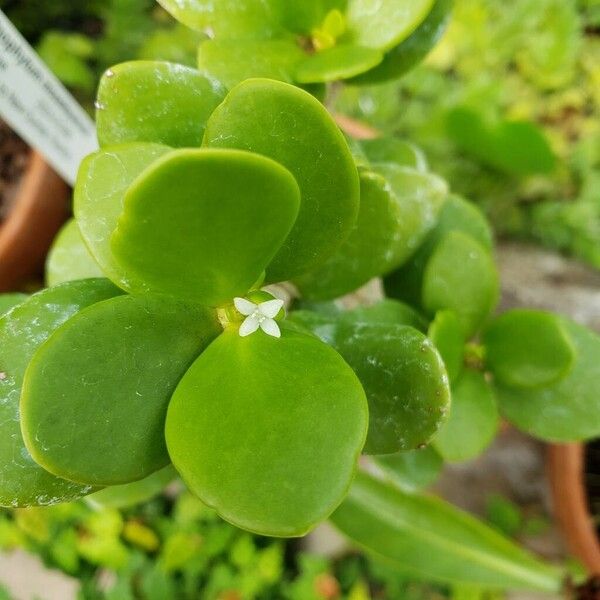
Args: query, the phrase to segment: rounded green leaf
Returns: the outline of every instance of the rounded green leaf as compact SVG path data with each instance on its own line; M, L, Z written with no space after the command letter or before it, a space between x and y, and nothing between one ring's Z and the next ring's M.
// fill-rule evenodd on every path
M294 175L301 191L301 206L297 221L291 233L267 269L267 281L284 281L313 269L336 250L351 231L357 217L359 206L359 184L357 170L345 139L326 109L308 93L288 84L269 80L253 79L244 82L235 87L209 119L204 142L207 146L237 148L259 153L278 161Z
M600 421L597 417L600 411L600 337L584 327L566 319L561 319L564 328L574 347L576 356L575 363L568 375L551 385L534 389L520 389L497 385L497 396L502 414L519 428L539 438L550 441L563 442L586 440L600 436Z
M261 155L241 151L205 148L173 151L149 167L130 187L125 196L124 208L112 237L111 246L115 259L126 273L143 282L140 291L146 288L210 305L220 305L245 294L258 279L286 238L296 219L300 202L298 186L289 171L274 161Z
M428 442L441 425L449 408L450 398L449 382L444 365L437 351L424 334L409 326L404 326L393 320L397 316L399 323L403 315L389 307L379 307L370 314L364 309L333 315L318 314L311 311L295 311L289 316L293 322L307 329L337 350L358 376L366 393L369 406L369 431L364 451L369 454L389 454L418 447Z
M372 305L364 307L358 307L343 314L342 319L355 323L389 324L394 325L408 325L420 331L425 332L427 328L427 322L423 316L410 306L394 299L384 299Z
M575 348L559 317L555 315L541 311L522 309L515 309L507 312L493 320L484 332L483 341L485 348L487 365L501 384L514 387L530 388L549 385L566 376L570 371L575 361Z
M441 456L448 462L461 462L477 457L492 441L495 436L499 422L498 411L493 393L483 374L466 369L452 387L452 403L448 419L434 438L432 443Z
M96 277L100 277L104 274L84 243L75 220L71 219L62 228L52 244L46 263L46 281L48 286L54 286L67 281Z
M404 491L413 492L428 487L436 481L443 468L443 460L431 445L424 448L401 452L395 454L373 457L374 462L381 470L387 480Z
M459 375L462 370L463 365L464 349L466 341L465 336L458 318L454 312L449 310L442 310L437 312L434 319L429 325L428 336L439 352L446 366L449 378L453 382Z
M406 141L395 137L378 137L378 138L362 140L358 143L369 163L393 163L402 166L410 167L420 172L426 172L428 168L426 157L421 149L411 142Z
M0 317L2 317L10 310L17 305L23 302L27 298L27 294L17 293L5 293L0 295Z
M169 407L166 428L167 444L173 463L189 487L203 502L216 509L223 518L240 527L263 535L284 536L301 536L332 512L347 492L367 430L367 406L362 388L355 375L336 352L312 336L284 328L279 340L259 331L242 338L233 326L222 335L200 356L181 381Z
M382 176L372 172L360 170L360 208L356 223L350 234L333 255L316 269L294 281L300 292L302 297L313 300L336 298L357 289L373 278L379 276L389 270L398 242L398 237L403 227L403 217L402 210L388 183Z
M144 142L164 144L175 147L192 147L201 145L207 119L225 96L226 90L220 82L191 68L174 63L155 61L133 61L117 65L106 71L100 81L97 95L96 110L97 135L101 146L132 142Z
M316 28L321 28L331 11L336 10L343 11L347 0L303 0L300 2L291 2L288 0L271 0L271 4L277 12L280 21L287 29L296 33L308 35Z
M378 50L362 46L347 44L340 44L329 49L317 52L307 57L296 66L295 73L295 79L300 83L314 83L334 81L342 79L348 79L369 70L379 64L383 58L383 54Z
M294 78L294 74L297 64L304 59L305 54L293 37L271 40L241 40L219 39L207 40L199 45L198 52L198 67L201 72L215 76L230 88L250 77L262 77L291 83Z
M366 474L359 472L345 501L331 517L332 523L354 542L377 558L385 560L400 572L429 581L477 585L485 589L534 590L557 593L563 588L565 574L562 570L537 559L491 527L440 499L426 494L407 493Z
M211 0L158 0L159 4L179 21L193 29L210 32L212 36L237 39L250 38L263 39L279 32L281 28L276 19L277 14L273 10L272 2L267 2L263 0Z
M433 7L427 16L413 32L412 34L386 53L382 62L375 68L352 80L352 83L365 84L375 84L398 78L422 61L442 36L450 17L453 0L435 0Z
M431 10L435 0L380 0L376 2L369 0L349 0L347 12L348 26L353 42L357 44L386 51L392 48L410 36L425 19Z
M495 264L489 252L472 238L458 231L447 234L436 247L426 266L423 276L423 306L432 315L438 310L449 309L455 312L466 335L471 337L495 308L499 293L499 283Z
M426 236L437 223L439 214L446 201L448 190L447 182L432 173L425 173L409 167L386 163L373 163L372 168L375 172L380 173L387 181L401 211L402 227L397 236L396 246L390 260L390 267L395 268L404 262L415 253Z
M192 362L221 330L214 310L160 296L145 295L139 297L123 296L95 304L72 318L54 333L35 354L27 369L21 401L21 426L27 448L37 462L50 472L73 481L97 485L113 485L141 479L170 463L163 435L167 405L176 386Z
M158 158L171 151L169 147L156 144L132 143L98 151L86 157L80 166L74 191L74 214L82 237L90 252L108 278L121 287L130 290L133 286L130 274L125 272L114 259L110 245L111 236L117 225L118 219L123 209L123 201L125 193L136 177ZM144 282L136 281L136 288L142 287Z
M0 476L2 483L0 487L0 506L13 506L47 505L74 499L89 493L92 488L54 477L35 462L25 447L20 428L19 405L24 374L32 357L41 344L61 325L83 308L111 297L119 293L118 289L105 279L90 279L66 283L56 287L47 289L31 296L0 319Z
M478 242L485 248L491 251L493 246L493 241L491 228L480 210L471 203L456 195L449 195L438 214L437 222L418 249L406 264L384 279L385 290L388 295L405 301L417 306L422 306L423 273L430 257L437 245L449 232L460 231L468 235Z
M130 483L105 488L86 497L86 501L94 507L123 509L146 502L161 493L167 485L177 477L177 473L173 466L170 465L160 470L155 472L143 479Z

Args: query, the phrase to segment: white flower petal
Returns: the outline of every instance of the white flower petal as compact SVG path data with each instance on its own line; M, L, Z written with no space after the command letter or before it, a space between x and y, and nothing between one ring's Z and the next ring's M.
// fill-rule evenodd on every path
M270 318L267 318L260 322L260 328L267 334L273 337L280 338L281 334L280 329L276 321Z
M257 307L260 313L269 318L274 318L279 312L284 305L284 301L279 299L275 299L263 302Z
M245 337L251 334L257 330L259 326L259 322L255 315L251 315L246 318L241 325L239 329L239 334L241 337Z
M234 298L235 309L243 315L247 316L251 315L257 308L256 304L244 298L238 297Z

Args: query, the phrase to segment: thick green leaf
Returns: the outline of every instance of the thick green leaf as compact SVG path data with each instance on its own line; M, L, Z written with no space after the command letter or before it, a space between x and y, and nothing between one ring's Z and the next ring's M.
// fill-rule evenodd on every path
M467 337L474 334L493 310L498 299L499 291L498 277L495 264L488 251L472 238L458 231L447 234L436 247L426 266L423 276L423 306L431 314L443 309L449 309L455 312Z
M410 36L425 19L433 7L434 0L380 0L376 2L369 0L349 0L347 18L352 40L357 44L386 51L391 49Z
M572 368L576 358L574 346L559 317L547 312L523 309L515 309L507 312L493 320L484 332L483 341L486 352L486 363L496 378L501 384L513 387L531 388L549 385L566 376Z
M564 572L542 562L482 522L439 499L427 495L409 494L359 472L347 498L331 518L334 525L356 543L376 556L387 560L399 570L425 579L448 583L460 583L480 585L487 588L535 590L558 593L562 588Z
M352 80L352 83L365 84L374 84L384 82L399 77L421 62L441 37L449 21L453 0L435 0L433 7L427 16L414 31L410 36L386 53L383 60L377 67L362 75Z
M365 72L379 64L383 58L383 54L378 50L362 46L347 44L342 44L310 55L297 65L295 72L295 79L301 83L314 83L334 81L342 79L348 79Z
M356 223L350 234L334 254L318 268L294 281L300 292L302 297L315 300L339 297L358 288L370 280L390 270L398 243L398 238L403 228L403 211L386 180L381 175L368 171L360 170L360 208Z
M431 445L424 448L401 452L395 454L375 457L372 459L381 470L387 480L404 491L412 492L426 488L436 481L443 467L443 460Z
M262 77L291 83L294 79L294 74L297 64L304 59L305 54L293 37L271 40L242 40L220 39L208 40L200 44L198 51L198 67L201 72L215 76L227 86L231 88L249 77Z
M82 238L75 220L71 218L63 227L55 239L48 255L46 263L46 284L51 287L67 281L97 277L101 277L103 273L98 264L90 253Z
M343 12L345 10L346 0L303 0L300 2L291 2L288 0L271 0L272 5L277 12L280 21L287 29L296 33L308 35L316 28L322 27L328 15L331 11L336 9Z
M89 502L92 506L102 508L113 508L122 509L143 503L160 494L167 485L177 477L177 473L173 466L169 465L145 478L135 482L105 488L86 497L86 502Z
M498 411L493 393L483 374L466 369L452 387L452 403L449 417L435 437L432 443L436 449L447 462L459 462L468 460L476 457L491 443L497 431L499 420Z
M565 442L591 439L600 436L600 421L597 417L600 411L600 337L586 328L566 319L562 319L563 327L574 345L576 358L574 366L568 375L552 385L535 389L522 389L497 386L497 396L502 414L518 427L539 438L550 441Z
M432 173L424 173L412 168L388 163L372 163L372 169L384 176L389 185L398 205L401 209L402 227L398 233L396 246L390 261L391 268L395 268L408 260L420 246L426 236L437 223L439 214L446 201L448 190L447 182Z
M285 280L309 271L323 261L339 247L354 225L359 210L359 184L357 171L345 139L324 107L308 93L285 83L261 79L253 79L242 83L233 89L209 119L204 142L208 146L237 148L259 153L278 161L294 175L301 190L301 206L297 221L289 237L267 269L267 280L272 282Z
M303 311L297 311L291 315L292 321L305 327L337 350L358 376L366 393L369 404L369 432L364 451L369 454L389 454L418 447L428 442L441 425L449 408L450 392L446 371L438 352L422 333L411 327L398 324L387 320L389 315L383 311L370 315L354 311L334 317Z
M116 65L104 73L99 85L96 106L97 134L101 147L131 142L144 142L164 144L175 147L192 147L201 145L207 119L225 96L226 90L216 79L202 74L194 69L174 63L154 61L133 61Z
M118 289L105 279L91 279L67 283L34 294L0 319L0 505L11 506L45 505L70 500L88 494L92 488L54 477L36 464L25 447L20 428L19 404L24 373L32 357L40 345L59 327L81 309L119 293Z
M139 297L123 296L95 304L72 318L55 332L36 352L26 371L21 402L21 426L27 448L37 462L50 472L73 481L97 485L114 485L141 479L169 463L164 436L164 425L168 402L179 381L195 358L222 330L213 310L161 296L145 295Z
M27 294L17 293L5 293L0 295L0 317L2 317L10 310L17 305L23 302L27 298Z
M345 313L342 318L351 322L356 323L407 325L424 332L427 328L427 321L412 307L399 301L391 299L384 299L370 306L364 307L358 307Z
M374 139L360 140L359 146L370 163L392 163L412 168L425 173L428 169L427 160L422 150L412 143L395 137L379 137Z
M442 310L437 312L434 319L429 326L428 336L439 352L445 364L451 382L456 380L462 370L463 364L464 348L466 340L459 319L453 311L447 310Z
M144 283L135 291L142 291L146 288L210 305L220 305L245 294L258 279L286 238L296 219L300 202L298 185L289 171L273 160L260 155L242 151L204 148L174 151L156 162L137 178L125 195L124 209L111 240L111 246L115 259L125 272Z
M103 271L114 283L126 289L130 289L134 286L130 274L125 272L114 259L110 245L111 236L117 225L118 219L123 209L123 201L125 193L136 177L158 158L171 151L169 147L156 144L134 143L121 145L109 149L101 150L86 157L80 165L74 192L74 213L82 237L92 255ZM137 280L135 288L143 287L143 282Z
M272 3L264 0L211 0L158 0L162 7L184 24L193 29L210 32L211 36L236 39L251 38L260 39L268 37L280 32L281 28L276 19L277 13L273 11Z
M362 388L355 375L336 352L312 336L283 328L282 337L277 339L259 331L242 338L233 325L201 355L179 384L169 408L166 427L167 444L173 463L191 490L227 520L238 526L264 535L285 536L302 535L337 507L348 490L367 430L367 406Z

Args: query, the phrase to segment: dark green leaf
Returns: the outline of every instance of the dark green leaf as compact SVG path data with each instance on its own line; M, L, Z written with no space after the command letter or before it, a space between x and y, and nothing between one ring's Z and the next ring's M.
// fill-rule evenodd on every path
M201 145L207 119L225 96L226 90L216 79L204 75L194 69L178 64L154 61L133 61L117 65L105 72L99 84L96 106L96 117L98 138L101 146L115 145L126 142L144 142L164 144L175 147L192 147Z
M407 492L413 492L427 487L436 481L443 467L443 461L439 454L430 445L425 448L412 450L384 456L373 457L373 461L382 471L385 477L394 485Z
M274 161L261 155L234 150L204 149L175 150L153 164L132 185L126 193L124 207L111 241L114 257L124 271L144 283L135 291L142 291L146 288L214 306L231 301L234 296L243 296L260 277L294 225L300 203L298 185L289 171Z
M98 485L114 485L141 479L169 463L164 437L164 425L168 402L180 379L193 361L221 330L214 311L165 297L145 295L140 297L123 296L95 304L72 318L55 332L35 354L26 372L21 403L21 425L26 445L35 460L50 472L77 482Z
M367 404L359 381L337 353L314 337L284 328L281 339L277 339L259 331L242 338L232 325L198 359L179 384L168 410L166 430L168 449L174 464L192 491L227 520L238 526L264 535L287 536L302 535L331 513L347 492L367 430Z
M337 249L350 232L356 220L359 207L359 184L357 171L345 139L324 107L308 93L285 83L257 79L246 81L234 88L209 120L204 143L209 146L237 148L259 153L278 161L294 175L301 191L301 206L297 221L290 235L267 270L267 281L281 281L297 276L314 268Z
M331 518L333 524L356 543L377 557L387 560L400 571L432 581L481 585L488 588L512 590L533 590L558 593L562 587L564 574L557 568L547 565L481 522L441 500L430 496L406 493L359 472L347 498Z
M455 313L449 310L443 310L437 312L434 319L429 326L428 336L439 352L445 364L449 377L452 382L457 378L462 370L464 350L466 339L459 320Z
M105 279L91 279L67 283L34 294L0 319L0 439L0 468L2 484L0 488L0 504L4 506L20 506L52 504L80 497L91 491L92 487L79 485L53 476L36 464L25 447L20 429L19 406L24 373L32 357L41 344L59 327L81 309L119 293L118 289Z

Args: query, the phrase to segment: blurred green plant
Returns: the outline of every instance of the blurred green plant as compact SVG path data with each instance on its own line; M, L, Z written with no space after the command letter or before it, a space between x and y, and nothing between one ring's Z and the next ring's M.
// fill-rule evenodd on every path
M335 102L335 110L366 120L383 131L413 140L424 148L434 170L444 176L455 191L478 202L486 210L499 234L531 239L576 256L600 268L600 36L600 4L595 0L456 0L449 28L426 62L397 82L375 87L345 87Z

